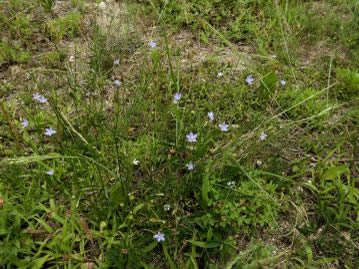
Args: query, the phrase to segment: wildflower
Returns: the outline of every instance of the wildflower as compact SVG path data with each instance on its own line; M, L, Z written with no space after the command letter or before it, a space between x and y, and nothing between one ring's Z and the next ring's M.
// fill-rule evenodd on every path
M287 82L284 80L280 80L280 84L283 86L285 86Z
M247 77L245 81L248 83L246 84L252 85L254 81L254 79L252 75L250 75L248 76Z
M194 165L192 161L190 162L186 165L186 166L189 171L193 170L195 167L195 163Z
M157 45L156 41L153 41L153 40L149 42L149 46L152 48L156 48L157 46Z
M115 65L119 65L120 64L120 60L119 59L115 59L117 60L114 60L113 64Z
M23 128L26 128L27 127L29 123L27 119L25 118L24 118L21 123L21 126L22 124Z
M169 211L170 209L170 204L165 204L163 207L164 211Z
M263 141L267 138L268 135L264 132L262 132L260 136L260 140Z
M48 99L43 96L41 96L38 101L43 104L46 103L47 103L48 100L46 100Z
M139 165L139 162L136 158L135 160L134 158L133 163L135 166Z
M122 84L121 81L117 80L116 80L113 82L114 86L115 86L119 88L121 85Z
M52 176L54 174L54 170L52 169L49 170L49 172L48 170L46 174Z
M158 242L165 241L165 234L164 234L160 232L159 232L152 237L158 241Z
M70 57L69 55L69 62L74 62L75 58L72 54Z
M211 120L209 121L213 121L215 116L214 112L210 111L212 112L208 112L208 114L207 114L209 119Z
M235 186L235 182L233 181L229 181L227 184L228 187L230 188L234 188Z
M44 104L42 103L47 103L48 99L47 101L47 98L42 95L38 93L34 93L33 95L33 99L37 101L39 101L37 102Z
M173 99L173 103L177 104L180 100L182 96L183 95L179 92L178 92L174 94Z
M224 122L220 124L219 123L219 127L222 132L227 132L228 131L229 125Z
M41 96L39 93L34 93L33 95L33 99L38 101Z
M262 163L262 161L261 160L257 160L256 163L259 167Z
M104 10L106 7L105 1L104 3L103 1L99 3L99 8L102 10Z
M54 130L54 129L50 127L51 128L46 128L45 131L44 135L45 134L47 136L53 136L51 135L56 134L56 130Z
M223 72L218 72L217 76L218 78L223 77Z
M187 134L186 137L188 142L193 143L197 142L197 136L199 135L192 133L194 132L191 132Z

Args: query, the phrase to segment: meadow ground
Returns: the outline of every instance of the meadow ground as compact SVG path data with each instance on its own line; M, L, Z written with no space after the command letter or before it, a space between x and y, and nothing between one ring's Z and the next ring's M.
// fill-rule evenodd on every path
M164 268L177 269L286 268L359 268L359 3L355 0L126 0L121 1L49 0L2 0L0 7L0 268Z

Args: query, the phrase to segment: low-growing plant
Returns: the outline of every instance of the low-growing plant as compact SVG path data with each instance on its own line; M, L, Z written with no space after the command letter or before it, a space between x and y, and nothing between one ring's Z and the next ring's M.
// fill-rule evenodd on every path
M82 15L78 12L70 12L70 13L63 17L54 19L47 22L46 27L45 25L45 30L50 39L57 41L62 39L67 38L71 39L79 35L81 31L82 17Z
M5 42L0 42L0 64L8 63L6 64L15 63L24 63L26 62L30 59L31 53L20 48L14 47L9 44Z

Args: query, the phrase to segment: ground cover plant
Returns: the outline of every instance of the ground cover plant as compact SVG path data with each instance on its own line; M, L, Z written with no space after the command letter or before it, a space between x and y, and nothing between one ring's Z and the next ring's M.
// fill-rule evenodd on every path
M359 3L354 0L303 1L297 0L270 1L258 0L167 0L101 1L16 0L0 2L0 268L210 268L359 268L359 232Z

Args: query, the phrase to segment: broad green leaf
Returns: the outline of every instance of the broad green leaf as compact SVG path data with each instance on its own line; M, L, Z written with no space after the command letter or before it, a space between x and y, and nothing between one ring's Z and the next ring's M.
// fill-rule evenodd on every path
M34 269L39 269L43 268L44 263L48 260L49 255L47 255L43 257L35 260L32 265L31 268Z
M325 171L321 178L323 179L321 180L326 180L339 178L341 175L347 172L348 172L348 167L345 165L339 165L341 166L337 166L331 167Z

